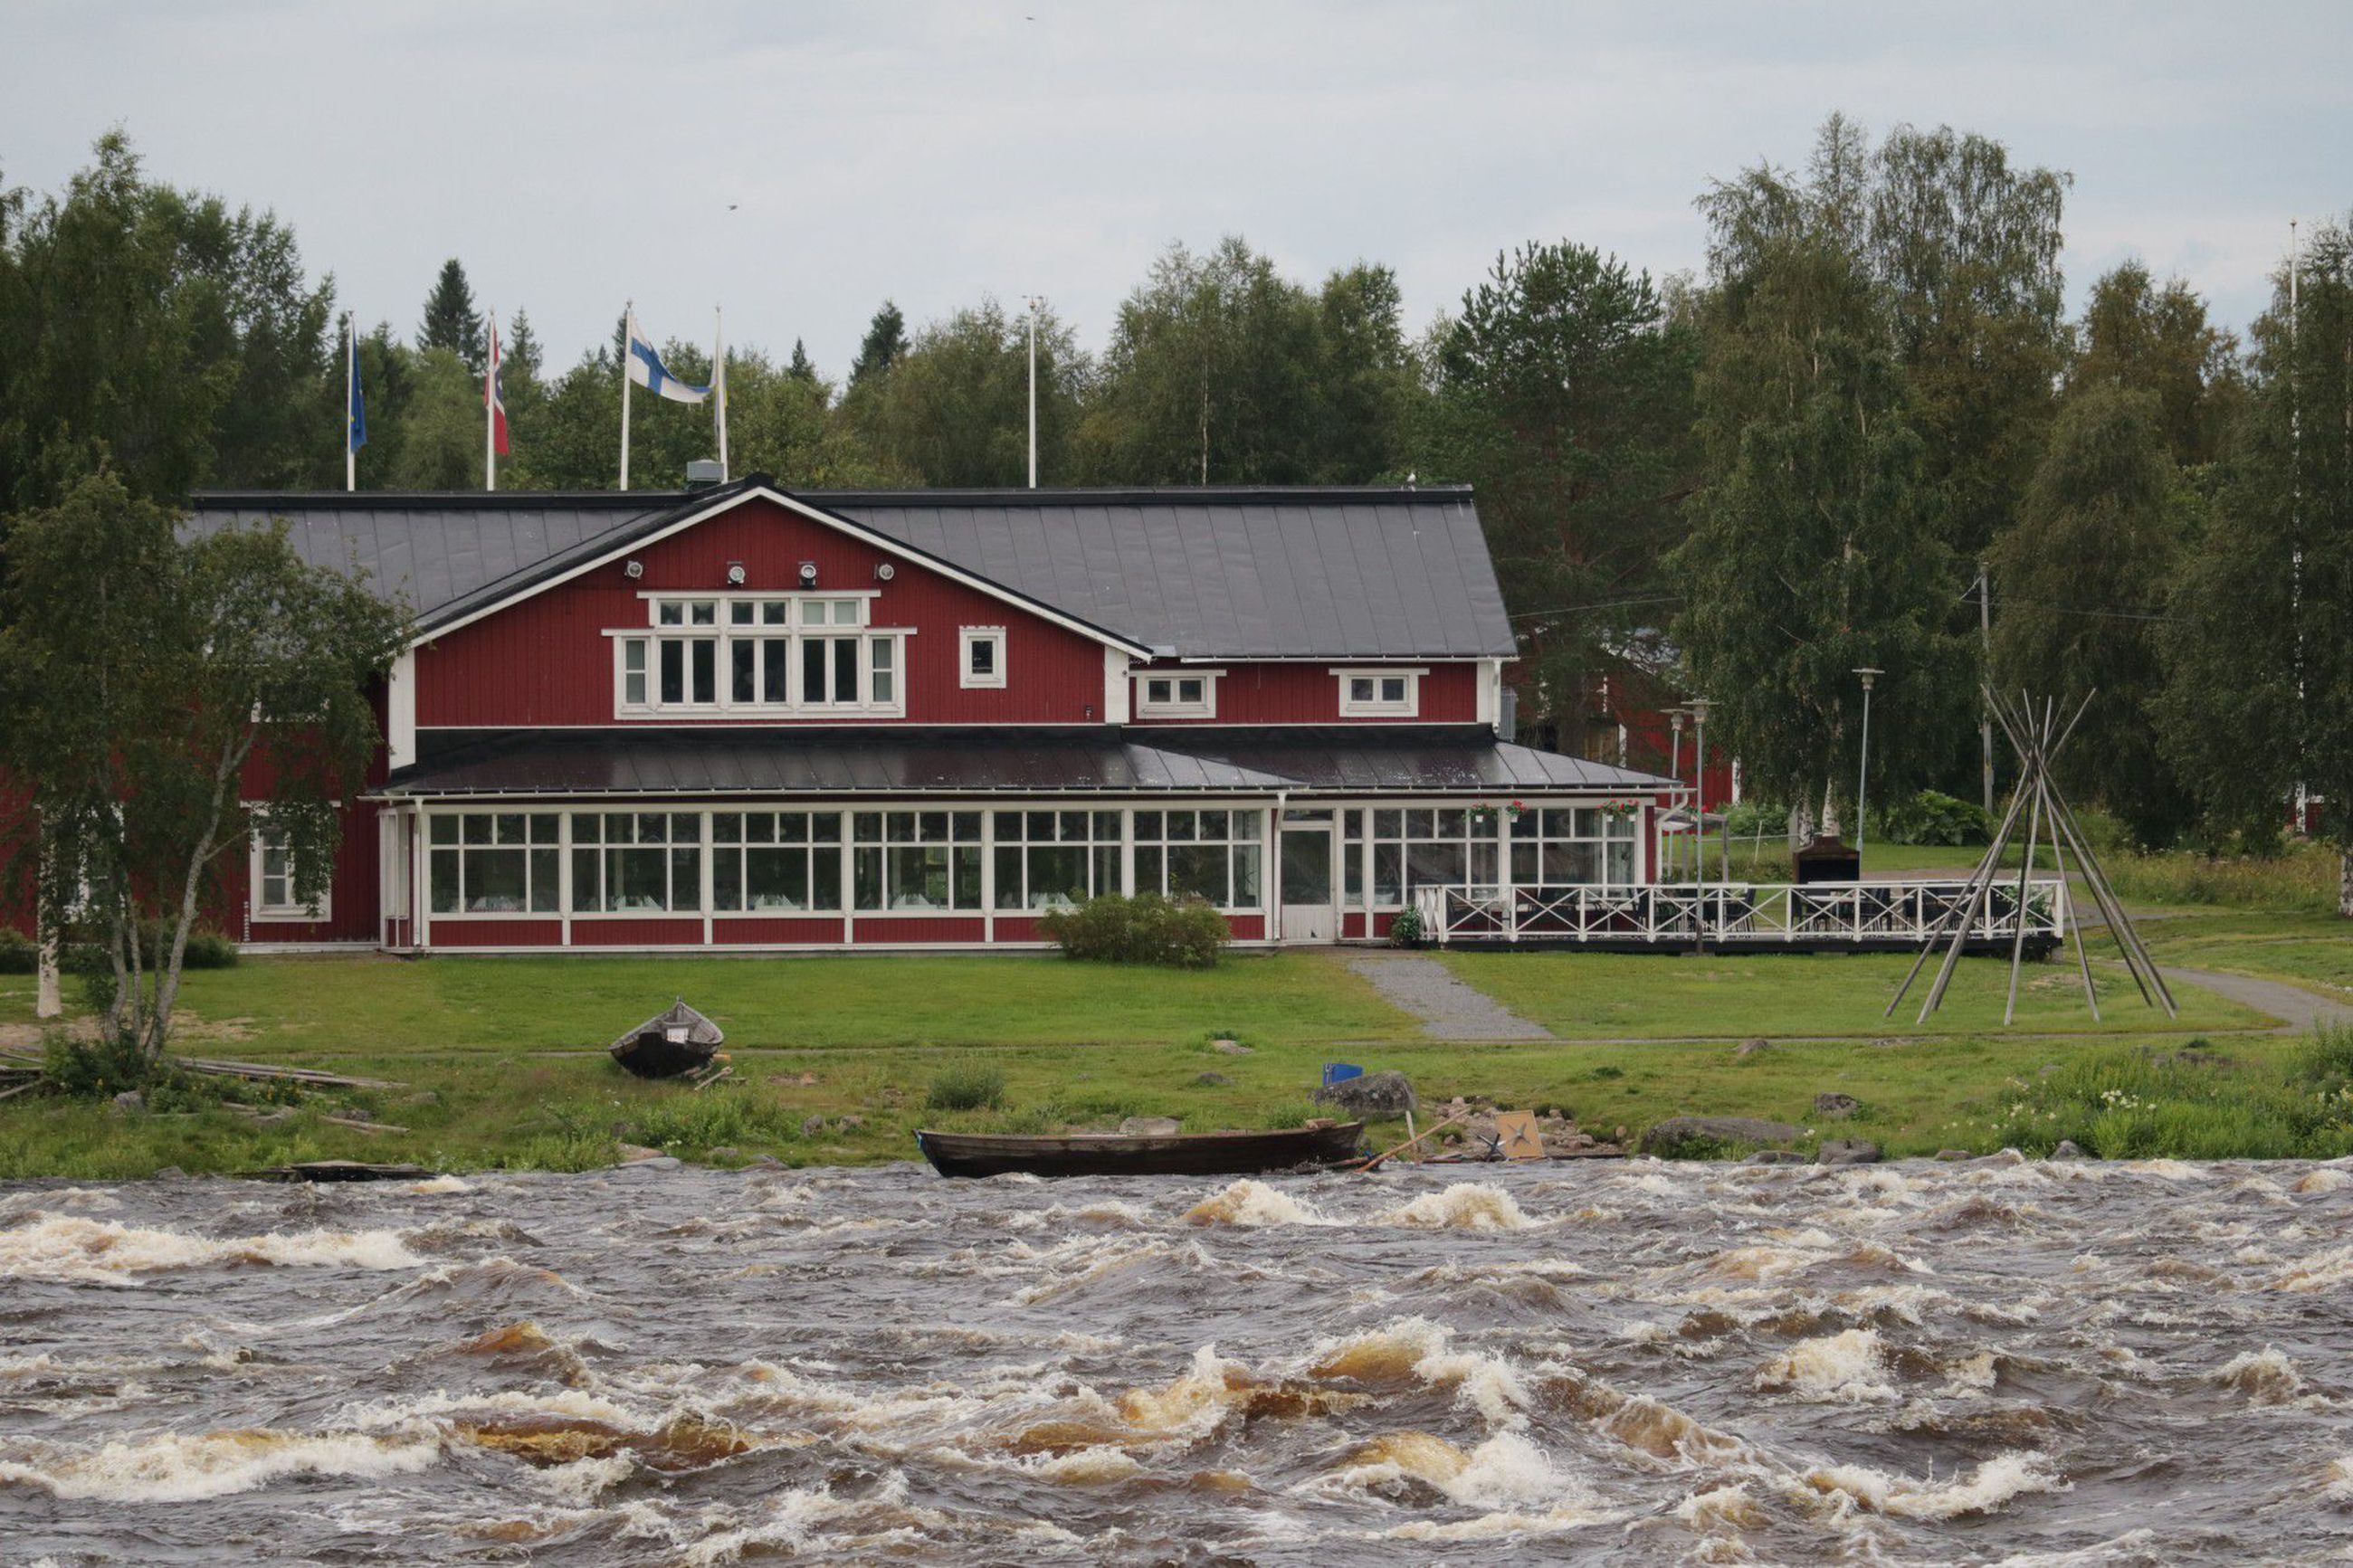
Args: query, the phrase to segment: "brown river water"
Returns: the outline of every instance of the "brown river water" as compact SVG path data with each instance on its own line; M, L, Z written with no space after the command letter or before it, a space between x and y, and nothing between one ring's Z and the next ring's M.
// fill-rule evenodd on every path
M1599 1163L1239 1181L943 1182L919 1167L734 1174L685 1169L301 1189L216 1181L0 1186L0 1562L186 1563L713 1564L780 1560L946 1563L1388 1564L1430 1563L2161 1564L2353 1560L2353 1169L2304 1164L2050 1163L1994 1160L1840 1169Z

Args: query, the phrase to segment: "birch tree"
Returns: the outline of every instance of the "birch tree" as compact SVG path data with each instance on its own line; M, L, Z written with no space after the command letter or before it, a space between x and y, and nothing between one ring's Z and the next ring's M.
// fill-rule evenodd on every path
M247 529L182 540L167 509L132 497L116 476L103 470L76 485L57 507L19 517L12 535L0 644L0 794L18 819L0 825L17 889L31 893L42 928L103 956L104 1037L123 1060L150 1070L169 1045L187 942L262 815L288 844L298 901L324 892L340 834L339 805L352 799L380 742L371 693L406 636L405 617L357 583L301 563L280 529Z

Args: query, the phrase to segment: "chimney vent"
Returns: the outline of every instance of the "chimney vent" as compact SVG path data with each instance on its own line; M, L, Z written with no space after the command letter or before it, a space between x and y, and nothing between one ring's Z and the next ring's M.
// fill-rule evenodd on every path
M691 459L686 468L686 487L690 491L711 488L723 482L723 471L720 464L714 459Z

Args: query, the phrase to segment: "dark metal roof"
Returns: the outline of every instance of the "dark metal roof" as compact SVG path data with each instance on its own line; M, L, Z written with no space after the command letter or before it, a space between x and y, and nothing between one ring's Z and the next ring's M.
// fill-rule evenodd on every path
M1188 792L1274 790L1285 780L1122 737L1113 731L986 731L910 730L632 729L618 731L529 731L427 732L429 748L417 763L393 773L376 793L391 795L845 794Z
M1334 658L1513 657L1515 644L1468 488L1206 488L1202 489L799 492L796 498L1113 636L1179 657ZM212 492L195 497L190 526L206 531L283 518L303 559L343 573L364 572L386 593L402 595L427 629L460 618L735 494L773 485L759 476L702 492Z
M1604 790L1647 794L1678 787L1675 780L1502 741L1482 726L1383 727L1307 726L1273 728L1156 727L1148 731L1157 743L1218 762L1289 779L1294 793L1500 793L1515 791Z
M664 729L424 731L420 762L393 773L376 793L399 796L804 794L1383 793L1389 794L1585 790L1649 791L1674 786L1671 780L1499 742L1484 728L1451 727L1396 731L1300 728L991 731L904 729Z

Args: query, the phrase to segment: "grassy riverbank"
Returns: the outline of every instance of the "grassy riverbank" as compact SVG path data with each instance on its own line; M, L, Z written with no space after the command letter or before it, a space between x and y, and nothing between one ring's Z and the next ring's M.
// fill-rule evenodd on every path
M1128 1114L1179 1114L1191 1128L1280 1124L1303 1117L1321 1064L1335 1058L1407 1071L1428 1099L1483 1094L1508 1107L1561 1107L1604 1137L1683 1111L1762 1115L1880 1142L1892 1156L1996 1147L2059 1122L2046 1114L2021 1129L2021 1098L2084 1067L2175 1057L2195 1032L2212 1042L2193 1062L2228 1065L2190 1086L2208 1100L2298 1081L2301 1040L2262 1033L2269 1019L2204 993L2186 993L2183 1024L2163 1027L2104 973L2109 1017L2094 1033L2069 966L2029 969L2017 1031L1997 1028L2006 965L1972 960L1928 1031L1877 1016L1905 965L1893 957L1703 959L1611 955L1447 954L1449 971L1563 1037L1547 1043L1473 1045L1432 1041L1333 952L1236 957L1207 973L1111 968L1046 958L892 958L792 961L260 959L189 976L190 1052L310 1065L399 1083L254 1114L185 1094L159 1093L149 1113L115 1114L102 1102L29 1098L0 1108L0 1176L129 1177L167 1167L217 1173L314 1157L408 1161L442 1167L585 1168L611 1162L624 1142L723 1163L767 1154L797 1165L907 1158L915 1126L1113 1125ZM702 1093L630 1079L595 1047L624 1026L682 992L727 1026L737 1079ZM949 1111L926 1105L935 1080L976 1068L1003 1077L994 1108ZM0 976L0 1027L27 1037L30 978ZM1813 1100L1833 1090L1862 1102L1852 1121L1816 1123ZM364 1131L323 1119L353 1111L394 1131ZM1743 1058L1736 1043L1755 1037L1777 1042Z

